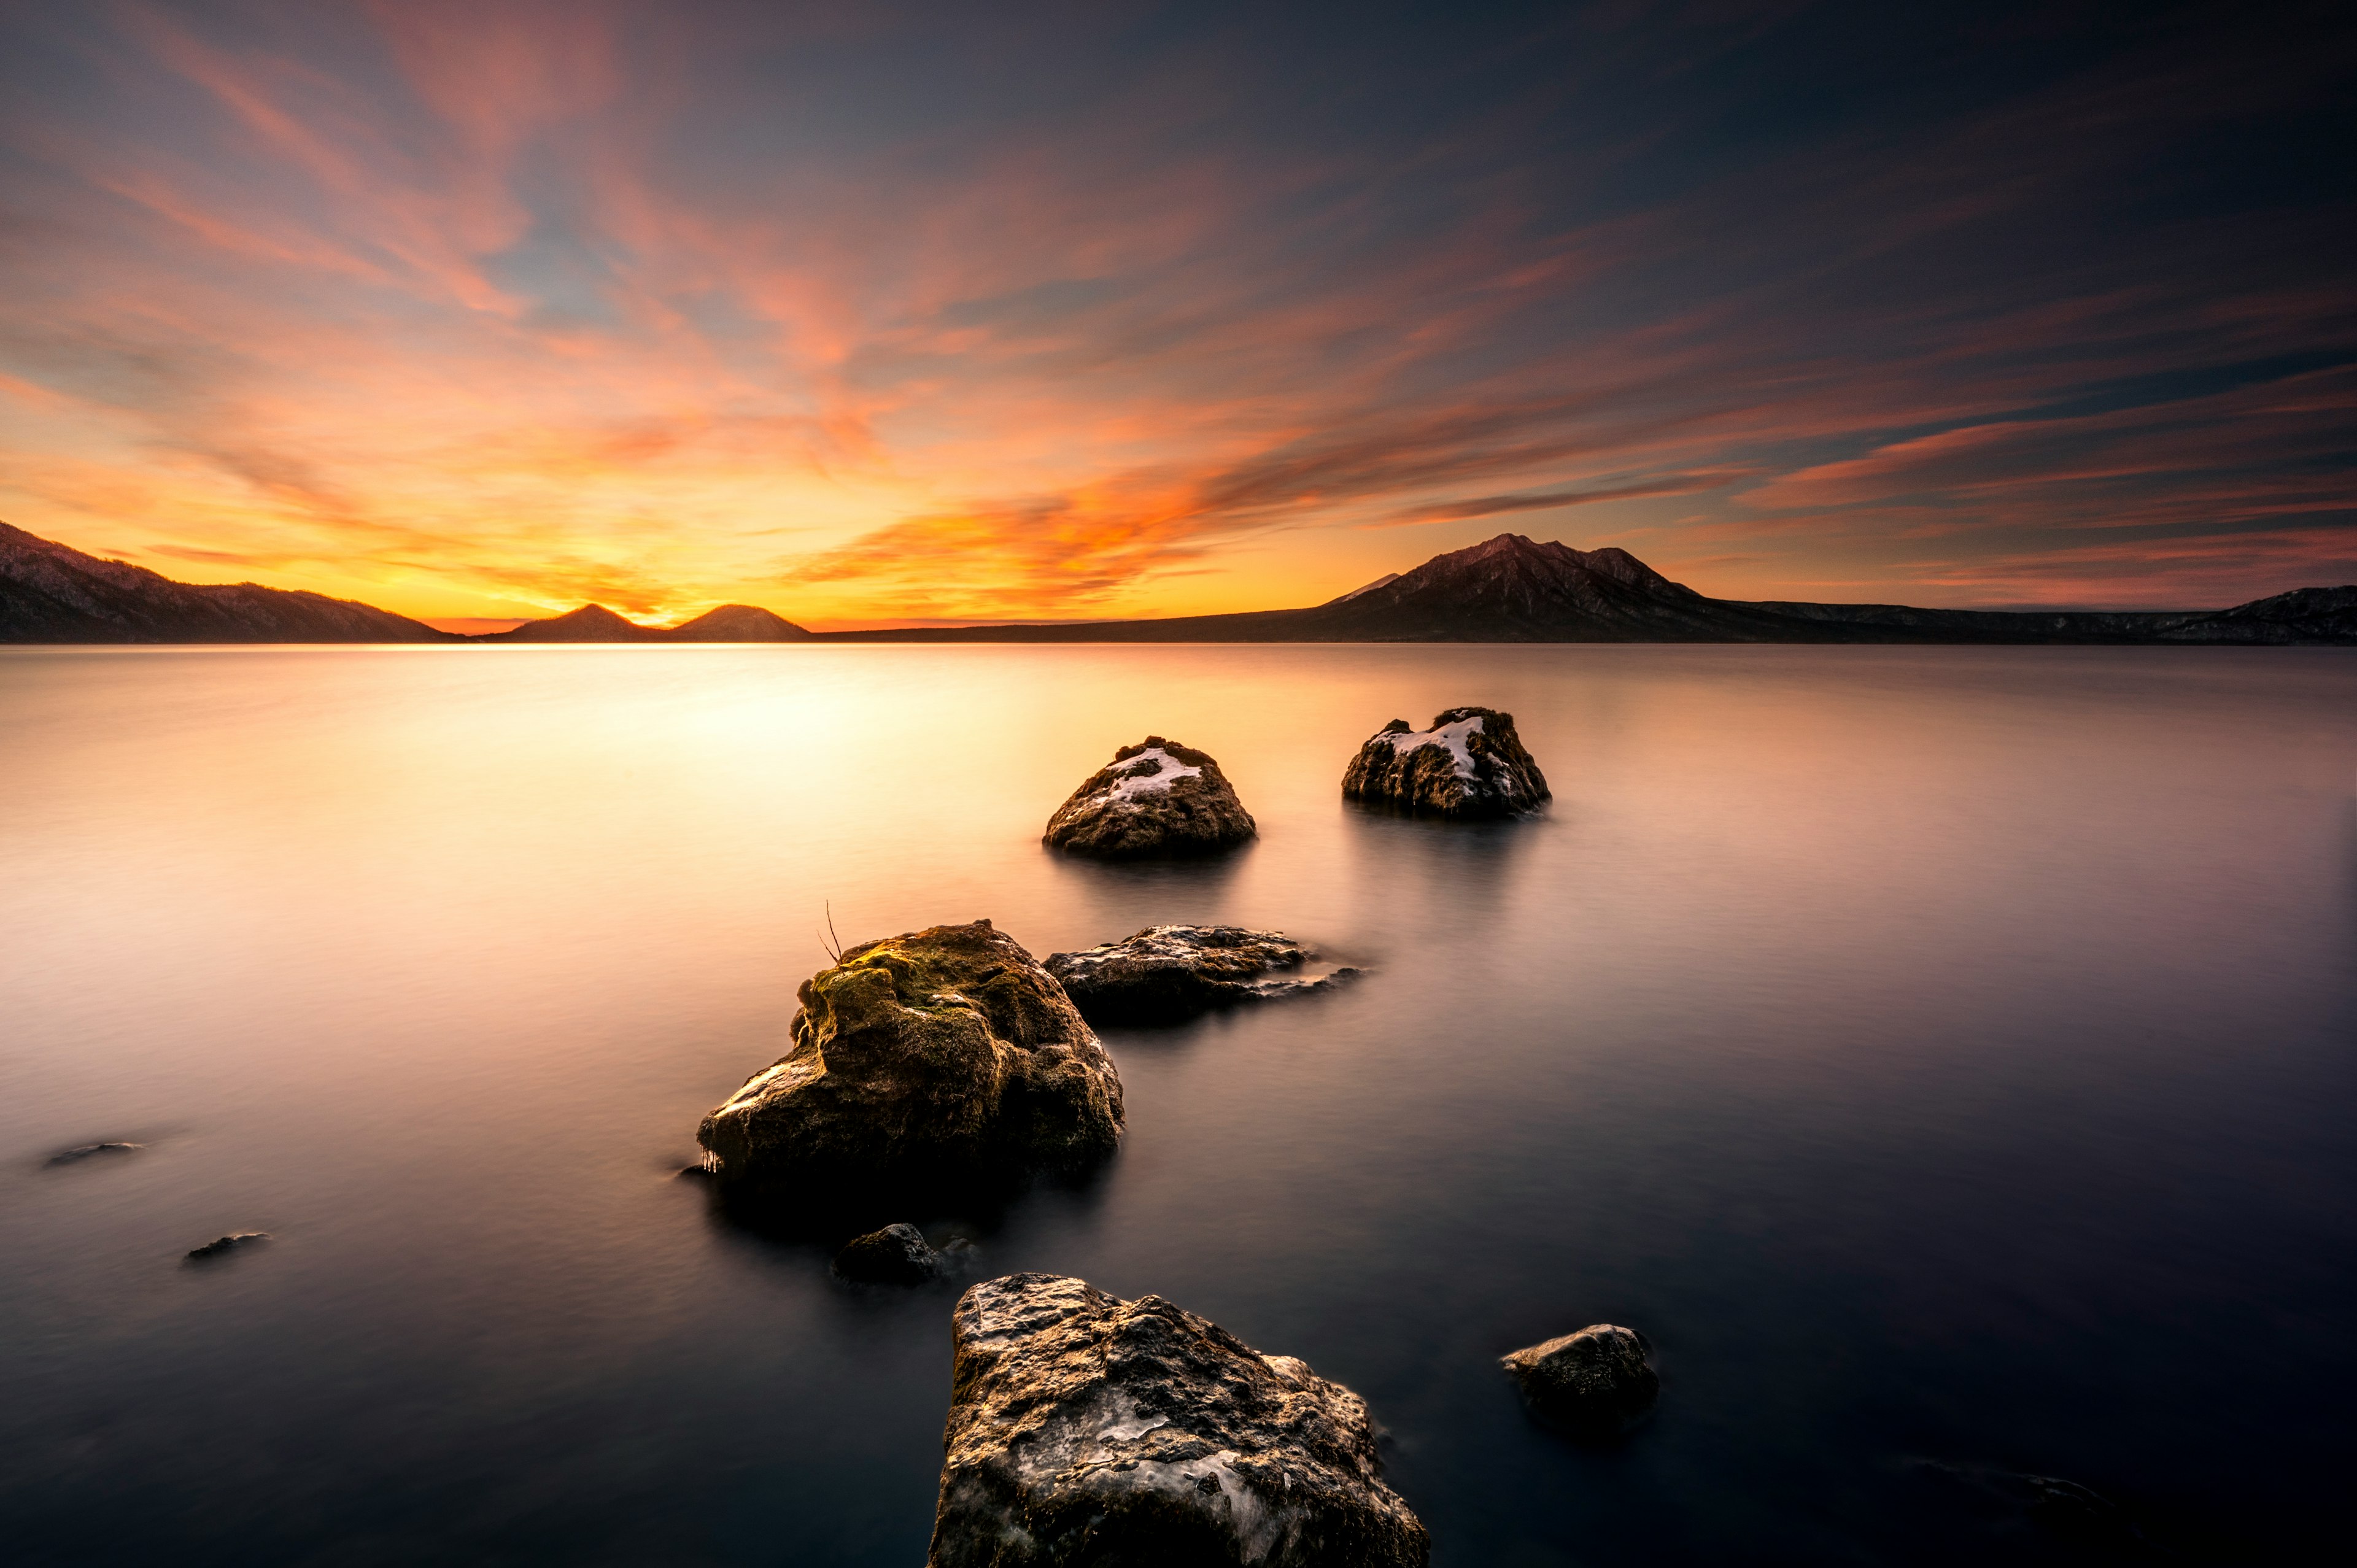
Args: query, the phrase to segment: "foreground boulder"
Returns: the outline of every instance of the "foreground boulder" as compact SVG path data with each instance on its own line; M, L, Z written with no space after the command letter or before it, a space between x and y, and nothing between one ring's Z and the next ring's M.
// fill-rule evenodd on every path
M1252 1563L1256 1568L1419 1568L1428 1561L1428 1536L1407 1505L1381 1480L1375 1434L1362 1401L1291 1357L1263 1357L1213 1324L1153 1295L1124 1302L1068 1276L1022 1273L973 1286L953 1312L953 1384L930 1568L1024 1568L1028 1565L1119 1564L1177 1568Z
M1395 719L1367 741L1347 768L1342 788L1346 798L1390 806L1416 814L1458 819L1501 818L1534 810L1552 795L1534 758L1519 741L1511 714L1470 706L1448 709L1437 715L1428 730L1413 731L1405 720Z
M1151 735L1143 742L1118 749L1112 763L1091 776L1051 816L1043 838L1048 846L1073 854L1109 859L1201 855L1225 851L1254 836L1257 828L1216 762L1209 754Z
M817 1207L1006 1180L1032 1172L1078 1169L1114 1151L1124 1128L1121 1085L1112 1060L1060 987L1021 946L984 921L940 927L858 945L801 986L790 1054L756 1075L701 1122L697 1134L717 1178L731 1186L792 1186L796 1199Z
M1347 967L1315 975L1304 972L1314 953L1282 934L1232 926L1178 926L1151 927L1118 942L1049 956L1045 967L1064 987L1087 1020L1098 1025L1178 1022L1215 1007L1329 988L1361 972Z
M1651 1343L1635 1330L1611 1325L1595 1325L1502 1357L1501 1365L1515 1377L1533 1412L1550 1423L1587 1434L1608 1434L1620 1430L1652 1407L1659 1392L1659 1378L1648 1361Z

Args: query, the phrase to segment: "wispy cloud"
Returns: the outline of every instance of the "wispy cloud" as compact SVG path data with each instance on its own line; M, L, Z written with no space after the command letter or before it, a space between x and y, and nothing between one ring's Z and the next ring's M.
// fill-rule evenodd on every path
M1691 494L1726 488L1758 471L1747 468L1733 468L1675 476L1653 480L1587 489L1482 497L1405 509L1358 527L1384 528L1482 518L1510 513L1555 510L1615 500Z

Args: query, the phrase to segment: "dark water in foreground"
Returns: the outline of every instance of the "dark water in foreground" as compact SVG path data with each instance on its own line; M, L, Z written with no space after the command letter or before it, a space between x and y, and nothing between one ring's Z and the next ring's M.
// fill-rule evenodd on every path
M1093 1187L1035 1194L979 1236L986 1269L1072 1272L1123 1295L1157 1292L1358 1389L1393 1434L1389 1475L1433 1530L1437 1563L2287 1562L2342 1553L2357 1352L2357 654L2335 651L1383 648L9 651L0 662L0 1547L10 1563L913 1563L929 1535L954 1288L881 1294L831 1283L823 1254L746 1234L681 1179L698 1115L780 1051L796 983L819 964L823 901L847 940L986 914L1039 954L1182 918L1279 926L1379 972L1355 989L1161 1033L1108 1032L1128 1092L1130 1139ZM1035 834L1074 782L1149 728L1217 754L1262 823L1262 843L1224 866L1117 870L1050 860ZM1381 723L1470 701L1511 708L1557 791L1549 817L1509 827L1448 827L1358 814L1336 798L1343 762ZM1638 1326L1656 1342L1666 1391L1655 1420L1618 1450L1580 1450L1527 1424L1492 1357L1597 1319ZM182 1265L188 1246L243 1228L279 1239L213 1267ZM2031 1505L2026 1473L2079 1482L2116 1506ZM50 1168L50 1152L102 1138L147 1148Z

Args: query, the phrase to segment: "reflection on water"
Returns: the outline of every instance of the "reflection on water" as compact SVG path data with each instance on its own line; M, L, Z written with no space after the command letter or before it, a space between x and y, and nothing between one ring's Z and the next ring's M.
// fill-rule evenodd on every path
M830 904L846 940L985 915L1042 955L1181 919L1281 928L1376 972L1353 987L1161 1030L1112 1033L1132 1131L1097 1180L915 1222L976 1239L981 1270L1057 1269L1128 1295L1155 1290L1359 1389L1393 1434L1388 1466L1450 1564L2280 1559L2331 1531L2357 1370L2352 1040L2357 1038L2357 659L2341 651L1489 648L786 648L9 651L0 657L0 1520L11 1562L905 1563L920 1558L931 1516L955 1283L899 1294L834 1283L823 1250L731 1219L683 1165L700 1114L777 1055ZM1119 745L1153 731L1212 751L1261 824L1261 842L1225 863L1106 867L1057 860L1037 843L1049 811ZM1544 816L1514 825L1434 825L1344 806L1339 776L1367 733L1465 702L1510 709L1556 793ZM1660 1347L1662 1407L1628 1444L1580 1450L1524 1421L1494 1356L1597 1319L1638 1326ZM272 1232L268 1248L183 1270L189 1247L237 1230ZM53 1153L110 1139L145 1148L50 1166Z

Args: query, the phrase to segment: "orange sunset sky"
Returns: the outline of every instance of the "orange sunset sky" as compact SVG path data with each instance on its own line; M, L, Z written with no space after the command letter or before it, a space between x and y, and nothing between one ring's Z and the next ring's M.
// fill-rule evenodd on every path
M188 580L310 588L430 618L534 617L594 599L646 620L751 601L822 629L909 620L1165 615L1308 604L1502 530L1627 550L1709 594L1963 605L2209 606L2357 575L2357 303L2345 102L2317 38L2165 16L2043 44L1971 29L1924 38L1755 7L1738 27L1712 8L1373 10L388 4L19 5L0 9L0 520Z

